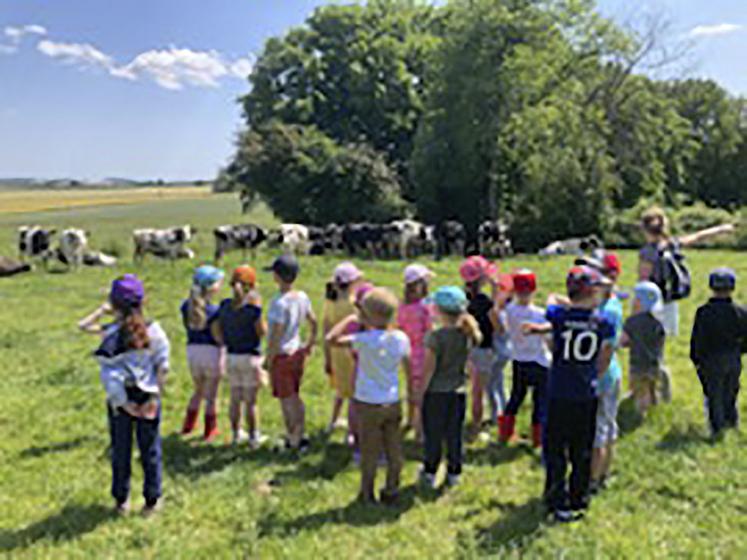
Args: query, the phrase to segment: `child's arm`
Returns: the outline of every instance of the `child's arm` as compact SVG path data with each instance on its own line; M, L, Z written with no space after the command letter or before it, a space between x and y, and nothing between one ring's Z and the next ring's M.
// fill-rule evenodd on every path
M619 346L623 348L629 348L631 343L631 341L629 336L626 331L623 330L623 331L620 336L619 342Z
M552 330L552 325L550 322L536 323L526 322L521 324L521 329L522 333L526 336L537 335L542 335L549 334Z
M219 346L225 346L225 342L221 325L219 317L211 323L210 330L211 328L211 333L213 337Z
M408 354L402 358L402 366L407 380L410 380L412 377L412 365L410 355ZM425 382L423 385L423 391L425 391L424 387L428 387ZM412 395L413 397L416 395Z
M609 368L615 349L611 340L604 340L597 362L598 374L598 378L602 378Z
M318 335L318 321L315 315L310 307L306 317L306 319L310 329L310 335L308 340L305 346L305 349L308 355L311 355L316 344Z
M323 320L323 333L324 339L323 343L324 365L324 370L327 375L331 375L332 372L331 367L331 347L328 341L327 342L327 337L334 326L327 315L325 313Z
M325 338L325 342L331 347L350 348L352 345L353 337L345 334L346 331L349 325L358 319L357 314L352 314L332 328Z
M272 323L269 333L267 348L266 364L271 367L275 357L279 352L279 344L282 334L282 325L278 323Z
M421 392L424 393L429 385L432 377L435 372L436 364L436 353L430 348L426 347L425 351L423 369L423 380ZM422 394L417 396L422 398Z
M551 293L548 297L547 302L547 307L554 306L566 306L570 305L570 299L566 296L559 294L555 293Z
M100 323L101 319L106 315L110 315L112 311L111 306L107 301L98 307L98 308L78 322L78 329L87 334L101 335L104 331L103 327Z
M735 231L735 224L725 224L704 229L694 233L680 237L678 240L681 246L686 247L713 237L725 234L729 234Z

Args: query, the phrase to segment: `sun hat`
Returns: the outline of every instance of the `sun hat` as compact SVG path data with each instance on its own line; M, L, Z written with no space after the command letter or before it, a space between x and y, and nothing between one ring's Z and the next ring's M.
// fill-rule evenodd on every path
M709 276L709 287L713 290L734 290L736 286L736 282L737 278L734 270L730 268L720 267L712 271Z
M134 274L126 274L121 277L114 280L112 283L109 296L111 303L116 307L138 307L142 304L145 295L143 282Z
M468 257L460 266L459 272L463 280L467 283L471 283L479 280L483 278L488 278L497 276L498 270L497 266L489 262L489 261L480 255Z
M193 277L193 284L204 289L211 287L223 279L225 275L224 271L211 265L202 265L195 270Z
M432 296L428 298L428 301L433 304L441 310L447 313L458 313L462 312L466 309L468 302L465 292L460 287L454 286L446 286L438 289Z
M520 269L513 273L512 277L513 283L513 288L516 293L522 294L526 294L535 292L537 288L537 281L536 274L532 271L528 269Z
M364 273L352 262L343 262L336 267L333 274L334 282L339 285L348 285L362 278Z
M252 267L248 265L242 265L236 268L235 268L232 274L232 284L239 283L255 287L257 279L256 270Z
M634 287L634 293L636 298L640 303L642 311L656 314L661 310L663 297L660 289L655 283L648 281L640 282Z
M421 281L426 281L436 276L435 273L425 266L420 264L411 264L406 267L404 271L404 282L406 285L415 283Z
M270 266L265 269L265 271L274 272L282 280L286 282L293 282L297 277L300 270L300 266L295 256L290 254L285 254L276 258Z

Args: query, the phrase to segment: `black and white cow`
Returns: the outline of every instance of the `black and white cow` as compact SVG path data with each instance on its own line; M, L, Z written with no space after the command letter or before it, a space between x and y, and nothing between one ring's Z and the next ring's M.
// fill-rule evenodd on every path
M590 236L579 238L572 238L553 242L540 250L538 254L543 257L567 255L582 255L604 247L602 242L595 234Z
M324 237L325 253L329 253L334 254L342 252L344 250L343 237L343 226L333 223L327 225L324 229Z
M508 227L505 222L498 220L486 220L478 227L478 233L479 253L487 257L498 258L504 258L509 256L513 253L512 244L508 236Z
M467 234L465 226L456 220L447 220L441 222L436 225L434 233L436 244L435 256L436 260L449 255L463 256L465 252L467 238Z
M267 240L268 236L266 231L259 226L252 224L244 224L240 225L228 225L220 226L214 229L215 247L215 261L220 262L227 251L241 249L245 256L246 251L250 250L254 259L257 247Z
M0 278L5 277L10 277L19 274L31 271L32 269L31 265L8 257L0 256Z
M354 256L385 257L388 253L388 241L391 237L392 227L388 224L362 223L344 225L342 232L342 244L348 254Z
M180 258L191 259L195 257L193 251L185 246L193 239L197 230L189 225L164 229L141 229L133 231L134 251L134 258L135 262L141 262L147 253L158 257L172 260Z
M52 243L52 239L56 232L56 229L47 229L37 225L32 226L23 226L18 228L18 249L20 258L23 262L27 259L39 258L47 259Z
M117 263L117 258L99 251L89 251L84 254L83 259L83 265L90 267L114 267Z
M80 268L84 263L84 257L88 250L88 238L90 234L84 230L80 229L71 228L63 230L60 236L59 243L54 255L58 260L69 268L74 269Z
M281 225L275 230L270 233L268 237L268 243L273 246L280 246L284 252L292 254L303 255L308 254L310 249L310 240L309 227L301 224L286 223Z
M426 243L428 236L428 226L420 222L409 219L397 220L390 223L386 232L388 250L389 254L404 260L423 254L426 248Z

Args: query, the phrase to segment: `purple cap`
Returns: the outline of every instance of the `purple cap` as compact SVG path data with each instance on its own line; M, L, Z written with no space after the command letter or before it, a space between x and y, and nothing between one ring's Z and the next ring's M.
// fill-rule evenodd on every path
M118 307L136 307L142 304L145 295L143 283L135 274L126 274L112 282L109 298L112 304Z

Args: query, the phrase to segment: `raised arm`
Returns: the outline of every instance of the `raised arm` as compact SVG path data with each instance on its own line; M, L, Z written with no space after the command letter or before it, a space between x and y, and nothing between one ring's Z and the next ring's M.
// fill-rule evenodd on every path
M734 233L736 229L735 224L724 224L722 225L716 226L704 229L697 232L680 237L678 242L683 246L689 246L706 240L716 236Z
M100 320L106 315L110 315L112 311L111 306L107 301L101 305L98 308L78 322L78 329L87 334L99 335L103 334L104 330Z

